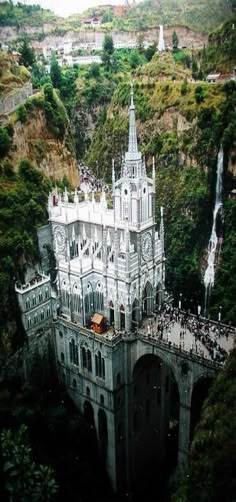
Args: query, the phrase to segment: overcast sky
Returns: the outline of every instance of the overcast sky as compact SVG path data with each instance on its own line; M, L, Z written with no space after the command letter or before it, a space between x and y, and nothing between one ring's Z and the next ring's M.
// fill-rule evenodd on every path
M84 11L88 8L93 6L105 4L116 5L124 5L126 0L35 0L37 1L31 0L21 0L22 3L29 4L39 4L44 8L48 8L52 10L59 15L64 16ZM130 0L130 4L132 4L134 0ZM142 0L136 0L136 4L137 3Z

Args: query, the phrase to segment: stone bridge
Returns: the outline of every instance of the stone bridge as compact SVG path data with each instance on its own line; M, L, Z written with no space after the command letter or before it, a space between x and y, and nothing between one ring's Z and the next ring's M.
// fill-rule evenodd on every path
M139 332L131 335L109 331L101 336L63 316L54 323L59 375L74 402L96 429L101 452L114 489L126 489L131 486L138 473L137 459L149 454L155 444L154 457L158 450L160 458L166 455L166 439L171 416L172 387L176 388L178 415L176 419L178 426L178 466L181 467L185 462L189 448L192 399L195 387L201 382L214 378L222 365L189 351L184 351L165 340L158 339ZM138 449L140 444L142 448L140 454Z

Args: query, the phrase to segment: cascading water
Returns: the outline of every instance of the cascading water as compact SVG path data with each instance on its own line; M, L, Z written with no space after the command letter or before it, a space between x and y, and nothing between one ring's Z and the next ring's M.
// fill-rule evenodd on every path
M164 34L163 29L163 25L160 25L159 27L160 29L159 34L158 51L161 52L165 50Z
M210 290L214 286L215 276L215 262L216 254L219 252L217 248L219 244L216 228L217 218L218 214L222 207L222 192L223 170L223 149L222 144L218 153L217 166L216 188L215 197L215 202L213 214L213 219L212 230L208 245L208 254L207 267L204 275L205 297L205 316L207 312L207 302Z

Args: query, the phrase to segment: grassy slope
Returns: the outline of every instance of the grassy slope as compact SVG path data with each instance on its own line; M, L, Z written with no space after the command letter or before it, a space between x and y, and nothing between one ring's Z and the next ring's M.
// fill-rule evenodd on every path
M0 75L0 97L2 98L7 95L13 91L17 88L22 87L30 78L30 74L28 70L23 66L19 66L14 63L12 56L0 50L0 66L1 70Z
M211 33L209 37L209 44L206 50L206 60L205 62L207 71L231 72L236 65L236 15L233 18L218 29Z

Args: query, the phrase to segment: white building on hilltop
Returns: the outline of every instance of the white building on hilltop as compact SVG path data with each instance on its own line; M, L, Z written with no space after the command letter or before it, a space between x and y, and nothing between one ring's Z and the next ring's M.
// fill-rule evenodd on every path
M102 194L100 201L96 202L92 193L91 201L86 193L84 202L80 202L76 189L73 202L68 202L68 195L65 190L63 199L55 194L50 194L48 206L50 224L53 237L53 246L58 268L58 286L61 297L61 310L67 318L85 326L89 325L92 315L97 312L103 314L114 328L128 333L134 330L141 318L152 314L157 304L162 302L165 276L164 237L163 216L161 220L160 233L155 228L155 168L153 164L152 178L147 177L145 164L138 149L135 120L135 109L132 92L129 116L129 142L120 179L115 180L115 172L113 164L112 174L113 209L108 209L105 193Z

